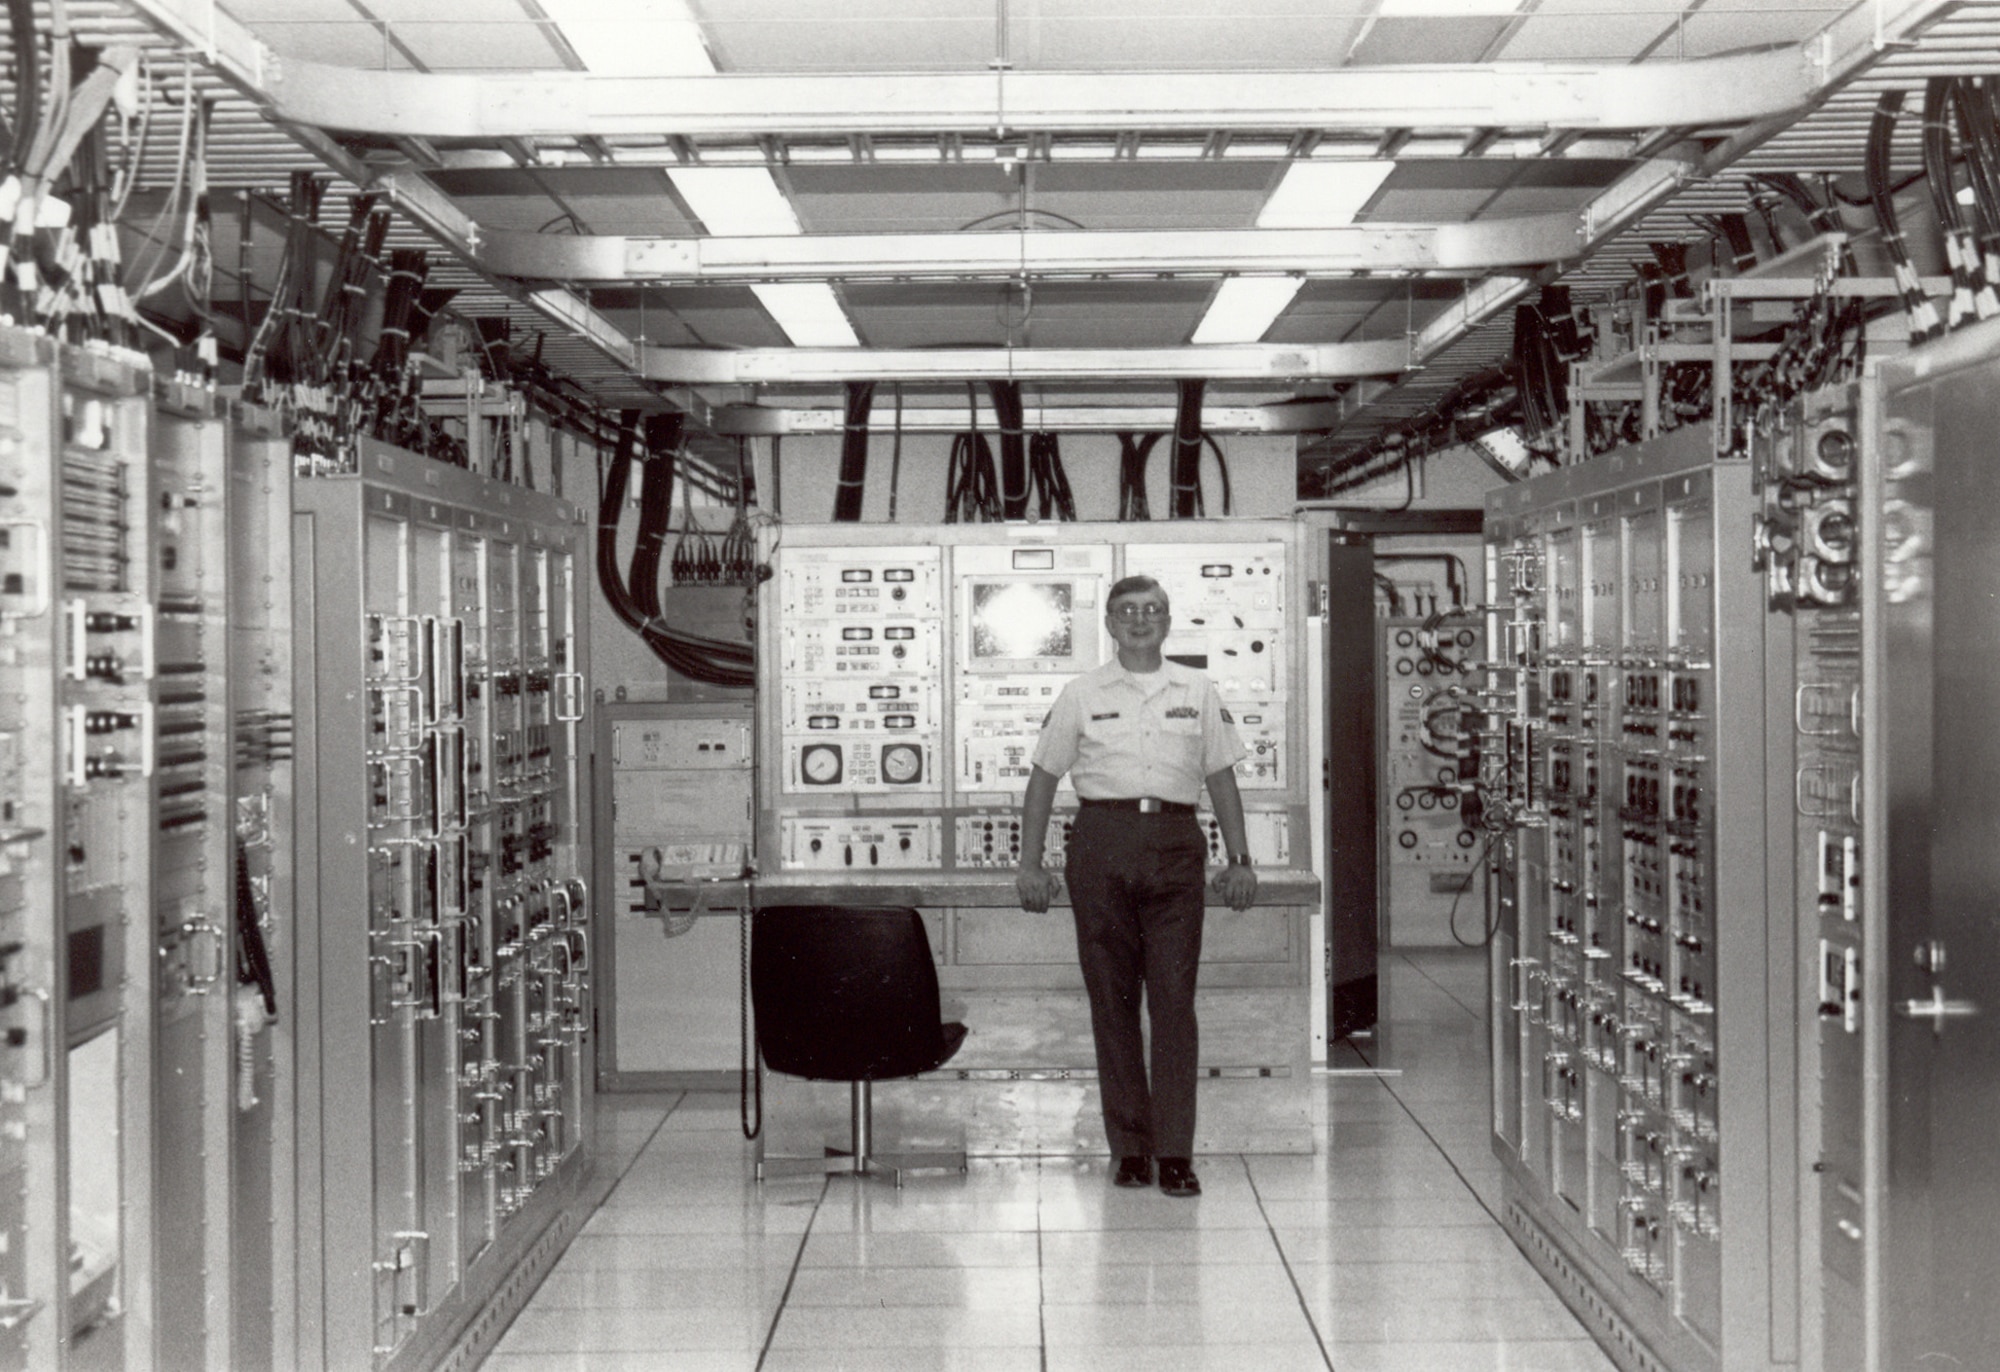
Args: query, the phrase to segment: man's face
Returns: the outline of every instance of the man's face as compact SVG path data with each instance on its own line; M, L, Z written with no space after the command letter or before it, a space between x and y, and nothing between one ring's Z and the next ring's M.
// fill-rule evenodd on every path
M1156 649L1167 636L1171 622L1167 597L1161 589L1149 589L1122 594L1111 601L1107 608L1106 620L1109 632L1121 649Z

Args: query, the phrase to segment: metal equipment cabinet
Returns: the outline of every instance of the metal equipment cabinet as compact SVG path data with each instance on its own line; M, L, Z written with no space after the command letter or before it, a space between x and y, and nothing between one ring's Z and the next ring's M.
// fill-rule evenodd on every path
M319 1243L300 1254L297 1366L405 1368L431 1365L505 1291L517 1298L566 1242L579 1217L565 1208L583 1179L591 1093L588 785L585 769L581 524L565 502L364 442L360 476L299 481L295 489L296 606L299 728L297 1065L298 1183L307 1205L300 1229Z

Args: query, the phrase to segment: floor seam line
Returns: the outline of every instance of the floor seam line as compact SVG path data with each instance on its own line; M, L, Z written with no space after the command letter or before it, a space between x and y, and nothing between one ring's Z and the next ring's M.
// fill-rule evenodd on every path
M1405 950L1395 949L1395 954L1421 976L1477 1021L1484 1023L1486 1017L1482 1012L1468 1006L1441 982L1434 977ZM1479 945L1483 949L1488 945Z
M1377 1081L1423 1134L1479 1206L1504 1234L1508 1233L1506 1225L1470 1182L1449 1152L1412 1108L1393 1088L1386 1077L1377 1077Z
M822 1176L821 1190L802 1233L785 1283L753 1368L761 1370L767 1358L779 1324L794 1286L812 1230L829 1191L831 1176ZM761 1178L757 1183L761 1190L763 1183Z
M1037 1307L1038 1325L1038 1347L1040 1372L1048 1372L1049 1361L1046 1322L1046 1289L1043 1216L1040 1159L1035 1159L1036 1200L1037 1278L1038 1303Z
M1295 1295L1328 1371L1334 1372L1334 1365L1324 1339L1309 1307L1282 1243L1270 1219L1250 1168L1248 1155L1238 1153L1238 1158L1253 1196Z
M596 1216L617 1192L638 1162L657 1140L667 1121L686 1100L690 1092L683 1090L672 1104L668 1106L646 1140L632 1155L606 1190L584 1222Z

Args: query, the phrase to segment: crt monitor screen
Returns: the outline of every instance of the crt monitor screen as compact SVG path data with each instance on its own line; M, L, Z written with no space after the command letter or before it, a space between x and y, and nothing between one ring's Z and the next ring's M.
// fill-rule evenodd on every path
M970 624L972 661L987 662L1033 659L1071 659L1076 651L1072 584L1065 582L1009 581L975 583L971 588Z

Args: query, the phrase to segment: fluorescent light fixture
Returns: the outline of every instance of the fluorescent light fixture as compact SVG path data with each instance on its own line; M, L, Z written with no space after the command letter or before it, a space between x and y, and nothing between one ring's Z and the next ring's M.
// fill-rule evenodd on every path
M1453 17L1507 15L1519 12L1522 0L1381 0L1376 12L1377 17Z
M1189 341L1194 344L1254 343L1259 341L1290 303L1303 284L1303 278L1294 276L1272 277L1239 276L1224 279Z
M751 289L791 342L797 347L857 347L859 340L830 284L822 282L753 283Z
M1390 160L1338 161L1296 161L1290 164L1284 176L1257 216L1256 225L1261 228L1324 228L1348 225L1379 189L1397 164Z
M683 0L539 0L542 11L559 25L570 46L593 74L616 76L660 76L713 75L717 70L698 25Z
M795 211L767 169L760 167L691 167L669 169L668 174L679 194L712 236L794 236L803 232Z
M538 0L544 12L557 23L591 73L622 76L713 75L718 70L686 0ZM797 236L804 229L788 198L766 167L670 167L667 174L684 201L711 236ZM829 282L753 284L752 292L795 347L857 347L860 342Z

